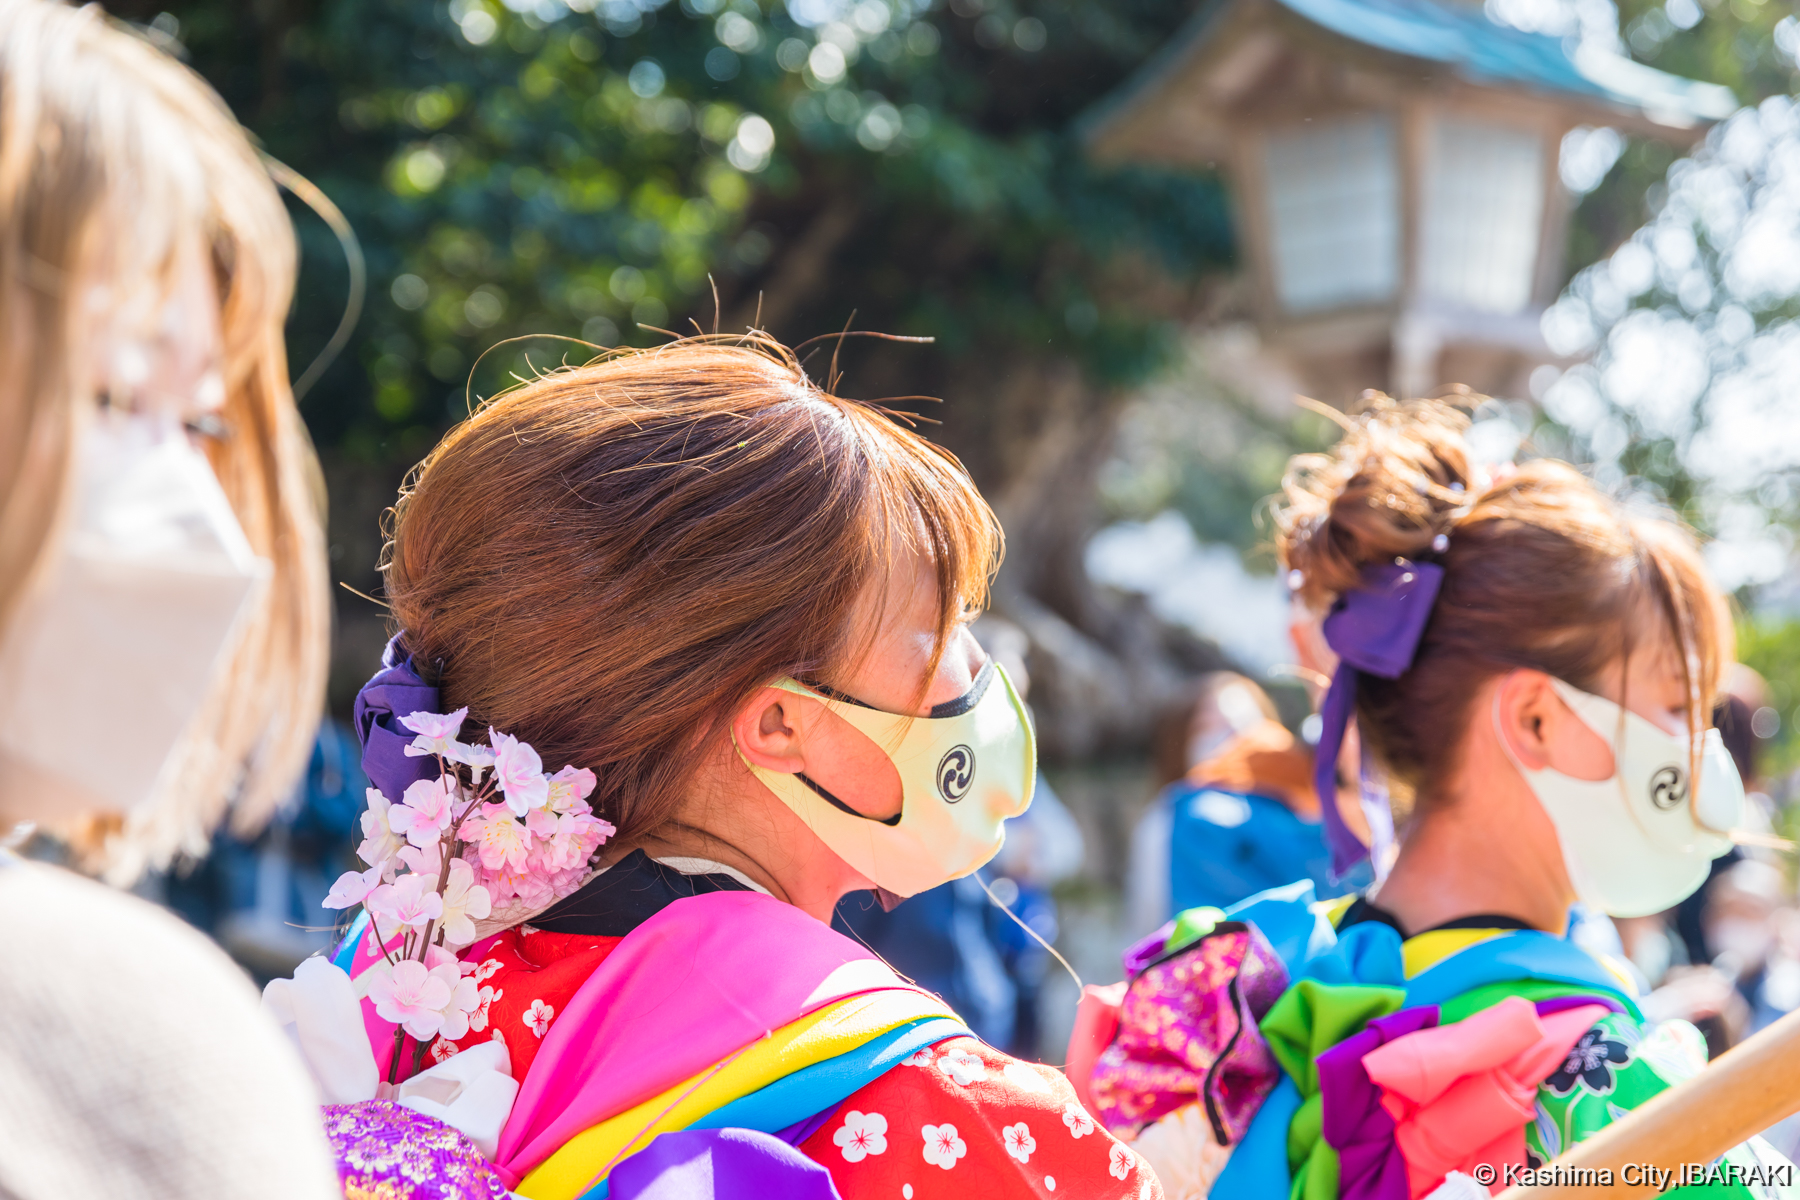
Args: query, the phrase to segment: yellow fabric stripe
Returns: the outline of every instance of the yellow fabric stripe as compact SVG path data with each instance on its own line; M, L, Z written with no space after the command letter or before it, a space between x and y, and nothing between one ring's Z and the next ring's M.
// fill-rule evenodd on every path
M1409 980L1445 959L1472 946L1504 935L1513 931L1501 929L1450 929L1425 932L1405 941L1402 946L1404 974Z
M909 989L892 988L847 998L774 1031L731 1058L575 1136L526 1177L516 1192L529 1200L573 1200L617 1160L644 1147L660 1133L682 1129L716 1109L806 1067L842 1055L907 1022L926 1017L954 1017L954 1013L935 998Z
M1639 1000L1643 998L1639 985L1630 967L1615 957L1590 951L1600 964L1619 981L1621 991L1635 1000Z
M1341 896L1321 901L1315 901L1310 910L1316 915L1322 915L1333 928L1337 927L1341 919L1360 894L1353 892Z

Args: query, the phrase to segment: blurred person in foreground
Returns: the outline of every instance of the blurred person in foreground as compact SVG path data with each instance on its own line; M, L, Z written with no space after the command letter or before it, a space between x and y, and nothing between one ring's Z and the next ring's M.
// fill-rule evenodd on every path
M323 695L328 600L315 465L287 382L282 329L295 274L295 240L276 190L243 131L198 76L97 11L38 0L0 0L0 426L0 827L19 843L33 826L69 839L121 884L180 853L197 853L233 798L248 824L288 792L305 762ZM9 1197L311 1197L337 1191L307 1076L240 971L210 942L169 913L95 882L0 850L0 905L9 915L0 1002L0 1194Z

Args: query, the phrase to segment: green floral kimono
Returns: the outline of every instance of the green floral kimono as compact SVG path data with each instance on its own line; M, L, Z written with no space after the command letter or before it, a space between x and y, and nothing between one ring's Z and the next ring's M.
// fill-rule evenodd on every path
M1675 1019L1647 1027L1621 1013L1603 1018L1576 1043L1562 1067L1539 1086L1535 1119L1526 1129L1528 1165L1536 1169L1669 1087L1695 1075L1708 1061L1704 1039L1692 1025ZM1704 1181L1663 1190L1680 1197L1800 1197L1796 1168L1759 1137L1729 1150L1716 1164L1693 1164ZM1655 1188L1658 1180L1647 1178L1622 1180Z

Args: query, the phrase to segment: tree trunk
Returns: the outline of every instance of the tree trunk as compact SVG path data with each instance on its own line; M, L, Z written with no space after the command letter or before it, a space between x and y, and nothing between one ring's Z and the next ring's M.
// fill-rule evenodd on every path
M1003 364L986 394L992 417L983 456L995 467L981 483L1007 534L1007 556L995 586L993 611L1017 624L1030 638L1031 698L1045 760L1066 762L1147 749L1163 716L1184 697L1194 673L1227 665L1216 649L1170 628L1150 611L1142 597L1104 596L1093 584L1085 567L1085 547L1099 525L1098 474L1109 455L1124 397L1117 393L1096 393L1072 363L1033 359ZM951 420L944 433L954 448L959 431Z

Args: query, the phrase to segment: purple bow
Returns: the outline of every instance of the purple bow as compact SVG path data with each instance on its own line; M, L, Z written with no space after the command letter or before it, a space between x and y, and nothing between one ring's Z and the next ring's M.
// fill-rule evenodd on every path
M416 735L399 725L398 717L421 711L438 712L440 690L426 683L414 668L401 633L389 641L382 657L382 668L360 689L354 704L354 727L362 748L362 768L373 786L392 802L400 802L407 787L418 780L436 777L438 771L437 760L430 756L409 757L404 752Z
M1315 763L1315 786L1321 806L1326 842L1331 854L1333 878L1338 878L1370 853L1345 824L1337 806L1336 770L1340 749L1355 702L1359 671L1395 680L1411 666L1444 576L1442 566L1398 560L1364 568L1360 585L1339 597L1323 624L1324 639L1340 659L1321 710L1322 725Z

